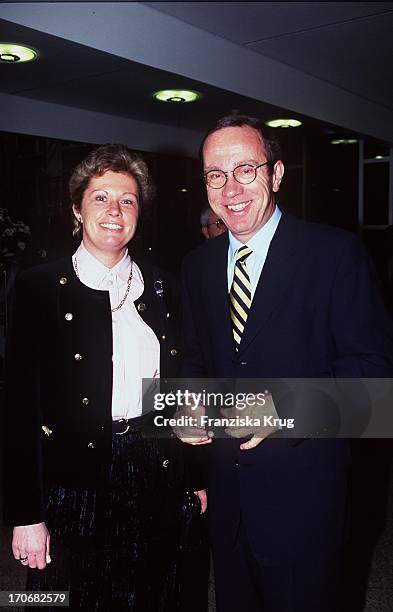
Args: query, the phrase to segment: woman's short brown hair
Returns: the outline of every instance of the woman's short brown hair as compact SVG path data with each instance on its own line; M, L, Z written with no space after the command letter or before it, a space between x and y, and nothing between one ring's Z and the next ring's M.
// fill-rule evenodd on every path
M80 209L84 193L88 185L91 178L103 175L106 171L110 171L128 174L134 178L138 186L138 203L140 212L154 195L154 188L149 173L148 167L140 155L132 151L126 146L122 144L105 144L91 151L78 165L73 172L69 181L69 189L71 204ZM74 229L73 234L78 234L81 229L81 223L73 216Z

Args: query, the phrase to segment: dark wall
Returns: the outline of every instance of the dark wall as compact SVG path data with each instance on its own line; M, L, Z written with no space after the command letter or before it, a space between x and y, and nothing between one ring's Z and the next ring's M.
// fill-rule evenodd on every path
M0 133L0 187L2 196L0 206L8 209L13 221L22 220L30 226L32 231L31 247L25 255L25 263L36 262L44 251L49 259L72 252L76 245L72 238L67 183L72 170L93 146L87 144L5 133ZM278 198L279 205L287 211L310 220L338 226L355 232L359 231L357 217L358 187L358 145L335 146L330 144L332 134L314 126L277 131L283 154L286 170ZM202 169L198 160L185 157L155 153L142 153L150 168L157 190L157 197L142 218L133 242L136 250L142 254L146 253L152 261L177 271L184 254L201 242L199 227L199 214L207 202L202 179ZM386 164L380 165L365 167L365 201L366 223L387 224L387 183ZM372 253L378 258L378 238L365 231L364 236ZM366 143L366 151L370 156L381 151L372 143Z
M72 236L72 227L68 191L68 181L73 169L94 146L80 143L53 140L29 136L0 133L0 161L2 169L0 179L1 199L0 208L7 208L13 221L21 220L31 228L31 239L29 248L21 259L23 265L38 262L43 254L50 259L70 253L77 246ZM146 153L141 152L149 166L156 188L156 198L143 213L134 241L134 248L141 254L146 253L152 261L176 270L184 254L201 241L199 233L199 215L206 202L199 163L193 159L178 156Z

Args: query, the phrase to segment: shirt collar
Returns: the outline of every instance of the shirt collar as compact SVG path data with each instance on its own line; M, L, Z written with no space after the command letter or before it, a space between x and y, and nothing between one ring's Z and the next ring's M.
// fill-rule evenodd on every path
M87 250L82 241L74 256L77 258L78 264L78 268L86 279L89 285L99 288L105 281L109 274L117 276L122 282L126 283L129 277L131 261L127 250L121 260L112 268L108 268L103 264Z
M270 244L282 215L281 210L276 206L273 213L269 219L247 243L247 246L251 248L253 252L257 252L265 246ZM236 251L241 247L245 245L234 237L232 233L229 230L229 261L233 260L236 254Z

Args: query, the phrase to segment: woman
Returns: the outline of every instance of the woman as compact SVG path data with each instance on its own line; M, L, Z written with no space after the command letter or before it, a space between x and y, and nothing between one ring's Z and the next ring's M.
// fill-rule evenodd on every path
M105 145L93 151L77 166L70 180L70 192L76 231L82 231L82 242L72 257L35 268L21 275L16 287L13 319L8 344L5 431L5 515L7 523L14 525L12 548L15 559L29 567L27 588L40 591L69 590L71 608L90 610L126 609L132 611L167 612L197 608L196 592L189 598L184 584L185 576L205 576L199 560L203 557L198 521L207 504L201 484L187 467L186 446L174 439L144 439L141 432L149 417L141 415L142 400L141 379L175 376L178 356L177 326L174 319L177 296L169 279L155 268L138 265L128 254L127 245L134 236L141 210L152 192L146 164L123 145Z

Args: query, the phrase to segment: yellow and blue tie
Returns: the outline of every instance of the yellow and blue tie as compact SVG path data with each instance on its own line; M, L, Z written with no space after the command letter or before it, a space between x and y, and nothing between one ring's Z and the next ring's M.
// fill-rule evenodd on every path
M246 261L252 251L246 244L238 249L235 263L233 280L229 296L230 300L230 314L232 323L232 327L236 350L238 350L251 305L251 287L250 278L247 271L246 265Z

